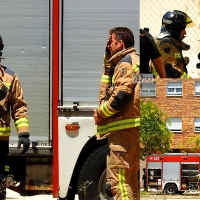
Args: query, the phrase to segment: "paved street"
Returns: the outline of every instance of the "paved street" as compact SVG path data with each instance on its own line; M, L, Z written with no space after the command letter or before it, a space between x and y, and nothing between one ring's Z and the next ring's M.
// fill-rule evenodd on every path
M55 200L58 198L53 198L53 196L51 195L40 195L30 196L24 197L22 196L18 193L11 190L7 189L7 200L15 200L13 199L20 200L24 200L28 199L35 200Z

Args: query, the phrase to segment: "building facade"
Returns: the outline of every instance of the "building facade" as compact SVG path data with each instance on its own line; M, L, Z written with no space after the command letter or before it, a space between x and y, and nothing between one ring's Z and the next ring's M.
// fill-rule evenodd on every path
M183 150L191 151L191 148L195 146L189 140L196 137L200 134L200 79L156 79L152 82L141 82L141 98L149 99L159 107L163 112L167 114L171 122L171 127L167 122L166 124L173 134L172 142L171 147L174 152L179 152Z

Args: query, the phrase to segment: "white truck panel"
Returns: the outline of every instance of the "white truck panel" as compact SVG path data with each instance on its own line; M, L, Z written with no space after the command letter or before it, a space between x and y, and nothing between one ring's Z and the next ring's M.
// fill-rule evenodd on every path
M64 106L72 104L73 101L79 101L80 105L95 105L98 101L98 91L102 72L103 60L103 56L107 39L109 35L109 30L117 26L125 26L129 28L133 31L135 38L135 45L139 53L139 0L125 0L121 1L111 0L110 1L104 0L88 0L84 1L80 0L69 0L64 2L63 7L63 74L62 87L63 104Z
M92 137L93 137L96 132L96 126L94 125L94 121L93 117L69 117L71 118L63 117L59 117L59 171L59 188L60 186L59 196L62 198L66 197L67 193L67 188L69 187L70 179L72 175L77 159L83 147L88 140ZM80 129L76 130L70 130L66 131L65 127L67 124L71 124L75 122L78 122Z

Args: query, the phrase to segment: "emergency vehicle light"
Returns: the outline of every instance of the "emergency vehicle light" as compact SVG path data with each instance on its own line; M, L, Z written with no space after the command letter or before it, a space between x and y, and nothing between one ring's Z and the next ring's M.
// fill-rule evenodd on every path
M78 130L80 128L79 124L67 124L65 127L66 130Z

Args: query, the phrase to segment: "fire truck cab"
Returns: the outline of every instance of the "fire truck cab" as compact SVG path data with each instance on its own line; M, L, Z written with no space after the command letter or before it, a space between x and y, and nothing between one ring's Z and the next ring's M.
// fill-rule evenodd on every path
M181 153L171 153L167 154L161 154L151 155L147 156L146 163L146 183L148 190L153 189L157 191L161 191L171 195L178 193L199 193L200 187L200 180L199 182L200 176L200 154L194 153L187 153L189 154Z

